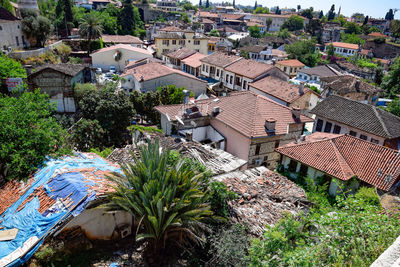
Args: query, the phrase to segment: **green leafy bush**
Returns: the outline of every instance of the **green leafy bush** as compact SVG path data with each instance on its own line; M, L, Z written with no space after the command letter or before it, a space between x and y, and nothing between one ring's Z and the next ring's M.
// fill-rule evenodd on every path
M217 215L227 218L229 217L228 208L228 201L232 200L237 198L239 196L237 194L233 192L228 190L226 184L222 182L217 182L215 181L210 184L210 202L213 212Z

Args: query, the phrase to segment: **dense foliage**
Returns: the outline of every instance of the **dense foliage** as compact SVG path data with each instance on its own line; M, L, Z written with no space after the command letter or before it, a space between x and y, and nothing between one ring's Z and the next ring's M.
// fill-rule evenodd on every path
M303 29L304 25L303 19L301 17L294 15L293 15L283 23L281 27L283 29L287 29L290 31L297 31Z
M87 38L87 56L89 56L91 49L91 43L92 39L96 39L100 37L102 33L103 29L99 18L96 13L92 12L85 14L81 20L79 26L79 33L83 38Z
M21 14L23 18L22 21L22 29L25 34L30 37L36 39L36 46L43 47L46 41L52 30L52 26L50 20L43 16L37 14L36 10L30 9L22 9Z
M400 100L398 97L396 100L395 98L392 102L391 101L388 105L386 109L389 112L395 115L400 117Z
M299 40L290 45L285 45L285 51L289 54L289 58L292 59L297 59L309 67L312 67L316 65L320 59L320 55L319 53L315 53L315 42L312 40Z
M389 246L400 233L400 224L397 218L391 217L383 212L374 188L361 188L357 194L350 196L337 196L335 204L331 205L327 202L319 202L319 209L314 209L310 214L297 217L290 214L273 227L269 227L262 238L253 240L249 252L251 260L251 266L368 266ZM318 194L322 200L327 198L321 190Z
M389 71L388 75L384 77L382 84L382 86L385 91L386 96L391 97L391 98L396 96L396 95L400 93L400 57L397 57L394 62L395 63L391 66L391 70Z
M63 146L66 133L51 115L55 108L49 101L48 96L37 91L33 92L24 92L20 97L0 96L0 163L0 180L5 179L26 179L45 159L45 157L51 154L59 155L69 151Z
M1 53L0 54L0 79L3 79L11 77L14 78L26 78L26 71L19 62L6 56L5 54Z

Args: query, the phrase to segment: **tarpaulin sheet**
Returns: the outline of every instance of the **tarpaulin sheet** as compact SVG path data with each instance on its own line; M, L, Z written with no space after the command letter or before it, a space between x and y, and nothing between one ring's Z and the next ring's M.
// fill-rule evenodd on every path
M0 266L5 265L4 263L7 256L13 253L18 254L18 250L28 241L35 237L39 239L38 244L31 245L30 251L23 256L19 254L19 258L6 266L19 266L28 260L39 247L44 238L55 225L72 215L76 216L83 211L87 203L95 198L95 193L88 190L89 186L94 181L85 181L83 175L77 171L72 172L77 169L92 168L103 171L120 172L119 168L109 163L100 157L88 156L84 154L79 154L74 157L67 157L60 160L50 159L45 162L44 167L39 170L34 176L32 184L20 198L4 212L1 219L0 228L4 226L4 230L15 228L19 230L15 239L8 241L0 241ZM18 207L38 188L43 185L49 196L55 199L69 197L73 202L69 207L70 211L64 208L58 209L52 209L51 212L47 212L42 215L38 212L40 204L37 197L26 203L22 209L17 211Z

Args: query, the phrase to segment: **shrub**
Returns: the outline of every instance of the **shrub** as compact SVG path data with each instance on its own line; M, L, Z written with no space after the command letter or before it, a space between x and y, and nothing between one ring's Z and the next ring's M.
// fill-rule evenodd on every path
M217 182L215 181L210 184L210 202L213 212L217 215L227 218L229 217L228 206L228 201L232 200L237 198L239 196L237 194L233 192L228 190L226 184L222 182Z

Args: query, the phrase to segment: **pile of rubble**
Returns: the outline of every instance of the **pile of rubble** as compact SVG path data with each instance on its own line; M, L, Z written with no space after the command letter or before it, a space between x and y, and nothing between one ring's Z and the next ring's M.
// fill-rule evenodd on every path
M250 233L256 236L261 236L266 225L274 225L288 212L296 215L302 211L307 211L311 203L307 200L304 190L285 177L270 170L264 167L257 167L259 168L250 169L243 171L238 171L214 177L215 180L223 182L227 185L228 189L238 194L239 198L235 200L231 201L230 205L233 211L232 220L245 225L249 228Z
M206 145L202 145L196 142L189 142L179 138L175 138L156 133L150 133L152 134L147 134L141 138L139 143L148 142L158 139L161 147L165 149L170 149L178 151L182 157L186 157L194 159L202 164L215 175L218 175L237 170L248 162L238 158L229 153L222 150L212 148ZM140 156L137 149L136 145L128 145L125 147L116 149L109 155L107 159L113 162L121 164L126 163L133 163L133 154L138 158Z

